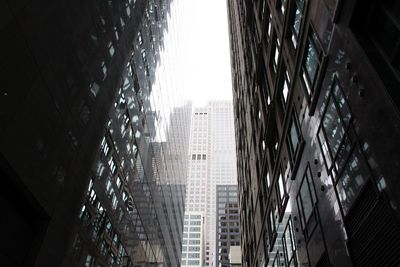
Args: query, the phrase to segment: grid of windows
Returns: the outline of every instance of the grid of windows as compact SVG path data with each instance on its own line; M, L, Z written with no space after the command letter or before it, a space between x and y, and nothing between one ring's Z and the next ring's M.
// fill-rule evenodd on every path
M351 265L355 262L364 262L379 255L391 255L397 260L390 245L380 248L365 233L370 230L376 233L383 230L393 236L399 229L389 230L378 223L372 224L372 190L386 199L391 190L390 204L396 199L396 192L388 186L386 177L395 167L392 157L377 159L376 155L383 155L385 151L393 151L395 140L382 133L386 130L398 134L398 109L400 101L399 84L400 5L398 1L388 0L372 3L354 0L344 1L329 0L255 1L228 1L228 14L230 22L230 34L235 128L238 159L238 178L240 191L243 262L250 266L322 266ZM225 213L221 212L220 226L227 226ZM392 170L381 171L382 166L392 165ZM335 246L334 258L327 249ZM226 242L227 232L221 232L224 238L222 242ZM387 138L393 141L390 145L385 144ZM391 206L388 201L387 207L397 214ZM375 129L370 120L379 126ZM341 254L339 264L337 251Z

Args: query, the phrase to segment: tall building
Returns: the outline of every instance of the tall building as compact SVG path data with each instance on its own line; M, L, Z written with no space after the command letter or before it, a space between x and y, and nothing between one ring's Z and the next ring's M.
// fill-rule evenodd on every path
M242 266L398 266L400 262L400 192L399 175L400 145L398 141L400 134L399 98L400 76L399 61L400 19L400 6L398 1L387 0L372 3L359 0L340 1L332 0L283 0L275 1L253 0L228 1L234 108L241 224Z
M216 240L216 266L221 267L230 267L231 263L229 257L232 247L240 247L240 231L239 208L238 189L237 185L217 185L216 195L217 194L216 216L217 220L216 223L217 227Z
M202 212L205 217L205 266L216 266L215 241L216 243L216 186L219 184L237 184L236 177L236 160L234 134L232 101L211 101L204 107L194 108L191 121L190 153L189 156L189 173L187 187L186 210L189 211Z
M0 136L1 204L6 228L0 261L5 266L179 266L181 253L191 105L180 98L181 88L170 56L176 52L170 42L177 39L179 19L167 20L179 17L179 8L169 0L73 1L42 2L41 1L17 2L3 1L0 8L1 17L0 28L5 42L1 54L0 116L2 124Z
M196 212L187 212L185 215L184 226L184 230L182 246L182 258L181 267L199 267L204 266L203 262L205 250L204 237L205 232L204 225L204 217L202 213Z

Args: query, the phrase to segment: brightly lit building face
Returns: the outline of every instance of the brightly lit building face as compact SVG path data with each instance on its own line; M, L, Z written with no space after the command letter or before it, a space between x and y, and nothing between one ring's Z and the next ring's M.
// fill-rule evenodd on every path
M204 262L205 266L215 266L216 256L215 252L216 228L216 217L215 213L216 205L216 186L219 184L236 184L236 156L235 152L233 116L232 105L231 101L210 101L205 107L195 108L192 115L191 126L189 165L189 177L187 185L186 211L192 212L193 211L205 213L205 253Z
M184 225L184 230L182 246L182 256L181 267L192 267L203 266L202 261L204 254L204 217L202 213L192 212L193 213L188 212L185 216Z

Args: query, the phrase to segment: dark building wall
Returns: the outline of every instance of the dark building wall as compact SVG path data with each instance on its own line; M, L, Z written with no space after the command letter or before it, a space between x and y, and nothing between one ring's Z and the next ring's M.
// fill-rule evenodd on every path
M217 228L216 235L216 266L226 267L230 265L229 255L231 246L240 246L240 231L239 210L238 187L234 185L217 185L216 192L217 196L216 197L216 224Z
M166 195L157 196L161 182L155 182L156 158L151 143L156 142L154 127L157 107L150 107L149 97L160 52L163 48L163 35L167 22L170 1L126 1L56 1L0 1L1 60L0 115L1 124L0 141L2 180L6 188L15 192L11 194L4 188L1 195L6 213L11 214L6 222L12 233L18 228L25 229L18 238L10 239L10 245L4 245L9 251L0 254L6 266L82 266L110 266L112 251L120 265L128 266L134 257L141 265L159 261L174 265L179 259L183 217L184 184L174 182L171 174L166 178L167 188L174 199L167 214L174 220L174 230L161 233L160 224L165 209ZM137 186L132 180L130 186L132 200L124 202L121 195L117 211L113 207L113 198L107 195L106 180L101 180L97 172L101 161L105 162L106 173L111 153L117 154L114 163L124 178L128 171L149 179L149 184ZM90 231L91 227L100 227L103 232L108 220L116 226L110 231L108 238L113 238L112 232L118 233L118 241L101 257L102 241ZM90 197L85 196L88 186L99 196L91 199L102 212L98 214L92 209L91 220L85 225L82 221L84 210L82 206ZM124 208L132 212L136 210L145 219L155 221L151 224L128 228L121 220L125 218L127 223L138 217L123 215L118 210ZM186 137L190 118L181 115L179 129ZM186 148L174 150L167 144L162 160L175 153L178 157ZM140 240L147 237L150 244L142 251L133 249ZM131 143L127 143L129 131L122 132L122 125L131 127ZM149 205L136 208L133 198ZM142 138L132 141L132 135L140 130ZM105 140L109 142L109 154L103 152ZM21 239L24 234L29 241L22 247ZM23 251L19 258L15 257L17 248ZM138 36L140 31L146 33L141 42ZM185 168L184 163L179 173L182 177ZM166 252L166 245L171 245L173 250ZM135 160L139 152L141 156L141 162ZM90 258L83 254L90 250ZM126 152L128 145L133 153Z
M400 33L399 24L399 4L395 1L384 1L372 4L361 1L278 1L228 1L228 15L230 23L230 37L238 169L238 179L240 195L243 266L290 266L390 266L397 266L400 261L399 195L399 169L400 146L398 139L400 132L398 90L400 83L398 62Z

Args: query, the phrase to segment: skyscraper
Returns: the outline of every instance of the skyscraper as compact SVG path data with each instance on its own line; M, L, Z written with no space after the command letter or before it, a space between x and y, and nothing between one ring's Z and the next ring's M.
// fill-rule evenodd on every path
M229 15L235 127L241 215L243 266L398 266L400 262L400 186L398 182L400 151L398 139L400 132L399 100L400 74L399 68L400 12L399 2L388 0L372 3L358 0L340 1L311 0L251 1L227 1Z
M6 228L0 262L6 266L143 266L152 265L179 266L180 260L183 222L191 105L179 97L181 89L171 60L164 60L179 48L167 43L176 39L178 19L168 21L169 17L179 18L179 9L168 1L127 0L123 1L57 1L57 3L38 1L12 3L8 0L0 5L2 21L0 27L5 42L1 56L1 77L0 116L2 124L0 147L1 154L0 167L2 176L1 199Z
M205 266L215 266L215 262L216 222L216 186L219 184L236 184L236 161L234 141L232 104L231 101L210 101L206 107L194 108L191 123L190 151L189 160L189 173L187 191L186 210L191 211L202 212L205 216Z
M229 256L232 247L240 247L240 227L239 208L238 189L237 185L217 185L216 195L217 194L216 216L217 220L216 225L217 225L216 242L216 266L225 267L231 267Z

